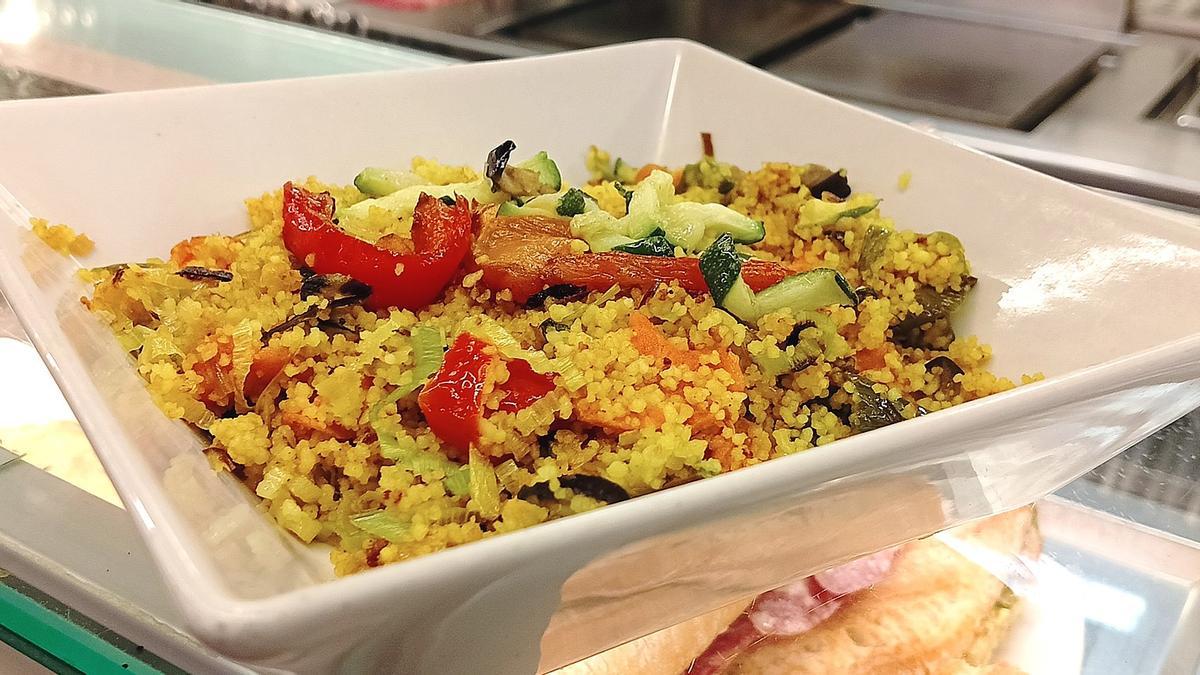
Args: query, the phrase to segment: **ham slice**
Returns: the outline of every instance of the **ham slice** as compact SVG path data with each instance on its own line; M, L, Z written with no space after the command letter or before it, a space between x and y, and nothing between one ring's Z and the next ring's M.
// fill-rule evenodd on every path
M761 594L744 613L713 641L688 669L686 675L719 675L733 657L766 637L798 635L810 630L834 615L852 594L881 582L891 570L898 548L890 548L837 566L783 587Z

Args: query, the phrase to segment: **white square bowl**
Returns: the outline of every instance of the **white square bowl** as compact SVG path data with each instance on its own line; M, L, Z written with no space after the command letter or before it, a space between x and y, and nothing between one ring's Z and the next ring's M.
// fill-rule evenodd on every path
M0 113L0 283L97 449L196 634L223 653L260 666L305 671L334 669L448 673L523 672L551 668L846 558L1035 500L1200 404L1200 230L951 144L798 87L690 42L656 41L541 58L458 66L433 71L386 73L2 104ZM397 164L416 154L475 165L501 138L560 157L570 178L582 177L582 150L591 142L638 161L678 164L695 159L698 131L712 131L721 158L749 167L770 159L846 167L855 187L884 197L884 211L906 229L953 231L963 240L980 282L958 326L995 347L997 370L1010 376L1042 370L1043 382L723 476L334 581L325 555L278 533L241 486L210 471L194 434L159 414L117 343L80 305L74 262L51 253L27 232L30 213L77 226L99 242L88 266L164 255L172 243L194 234L245 229L242 200L307 174L347 182L361 166ZM912 185L901 194L896 178L911 169Z

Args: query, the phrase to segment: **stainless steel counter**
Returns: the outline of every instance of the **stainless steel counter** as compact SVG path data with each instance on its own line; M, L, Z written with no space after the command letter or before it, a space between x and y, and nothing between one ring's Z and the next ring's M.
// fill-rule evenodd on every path
M859 0L874 7L833 0L757 0L737 4L689 0L468 0L422 12L389 8L388 0L203 0L240 10L284 18L476 59L550 52L640 38L678 36L705 42L786 78L942 132L959 141L1073 181L1200 212L1200 127L1200 93L1187 69L1200 61L1200 39L1147 31L1121 32L1128 21L1123 0L1073 0L1069 3L927 0ZM1197 11L1195 0L1158 0L1144 17L1184 17ZM1162 119L1151 119L1157 103L1182 82L1182 109L1164 109Z

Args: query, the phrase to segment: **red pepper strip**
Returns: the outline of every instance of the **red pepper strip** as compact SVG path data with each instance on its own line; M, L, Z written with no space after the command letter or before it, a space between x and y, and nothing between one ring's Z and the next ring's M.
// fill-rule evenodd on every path
M479 426L483 405L482 394L489 368L495 356L486 351L490 345L468 333L461 333L445 354L442 367L424 386L418 398L418 404L432 432L448 446L447 454L460 461L468 461L470 445L478 440L480 433Z
M541 374L534 371L527 361L519 360L509 361L506 365L509 376L502 388L506 393L505 397L499 402L498 409L505 412L517 412L527 407L548 394L555 386L553 374Z
M334 200L328 193L314 194L289 182L283 189L283 239L286 249L302 263L320 274L343 274L369 285L373 291L364 304L371 309L398 307L415 311L426 307L439 296L453 277L470 249L472 226L472 214L468 201L460 197L452 207L426 194L421 195L415 208L412 233L413 251L408 253L389 250L352 236L337 228L333 222Z
M616 284L622 288L639 288L648 290L660 283L676 282L689 293L698 294L708 293L708 287L700 271L698 258L646 256L619 252L564 254L549 261L543 275L545 285L570 284L584 287L593 291L604 291ZM742 277L755 293L770 286L795 272L778 263L751 258L742 265Z
M424 387L418 398L418 404L432 432L447 445L447 453L452 459L467 462L471 445L478 441L480 433L479 425L483 410L482 394L493 360L499 357L489 351L489 343L468 333L461 333L444 356L442 367ZM506 393L498 406L501 411L516 412L542 398L554 388L553 376L535 373L526 360L514 359L506 363L509 374L509 380L499 388Z

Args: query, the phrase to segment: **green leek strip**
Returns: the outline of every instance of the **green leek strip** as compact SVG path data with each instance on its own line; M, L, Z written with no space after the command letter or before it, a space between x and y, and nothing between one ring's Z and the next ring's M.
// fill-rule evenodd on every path
M500 492L499 485L495 470L488 459L479 454L473 446L469 455L470 477L470 495L475 507L482 516L492 519L500 515Z
M409 374L409 380L400 385L373 406L369 414L369 423L376 433L382 456L424 478L433 478L440 474L444 476L443 485L452 494L461 496L468 493L468 469L435 453L417 448L410 442L404 442L383 423L383 410L413 392L442 367L444 340L439 330L428 326L417 326L412 330L411 339L415 363L413 370Z
M384 510L353 516L350 521L357 527L370 535L396 543L404 543L409 540L411 527L410 523Z
M231 354L232 365L231 369L235 402L239 412L245 411L248 407L244 391L245 383L251 369L255 349L260 343L260 332L249 319L244 319L236 325L231 334L232 347Z

